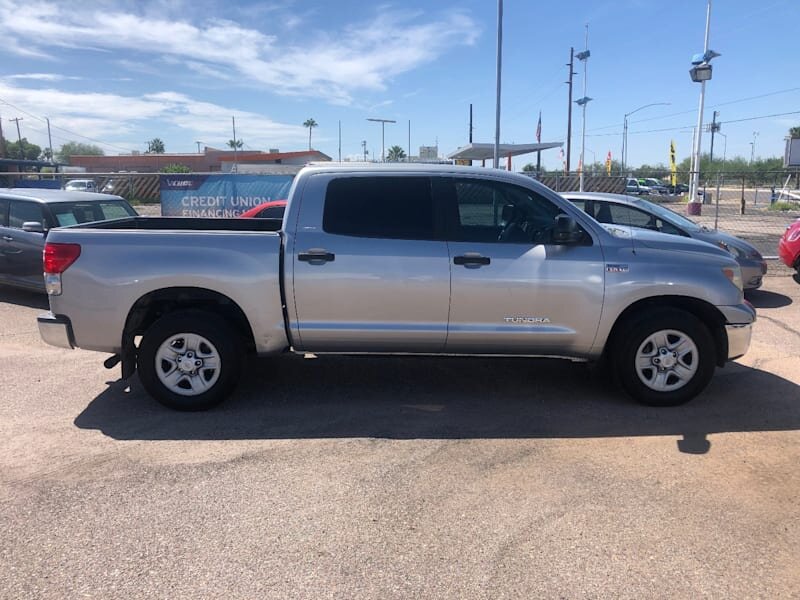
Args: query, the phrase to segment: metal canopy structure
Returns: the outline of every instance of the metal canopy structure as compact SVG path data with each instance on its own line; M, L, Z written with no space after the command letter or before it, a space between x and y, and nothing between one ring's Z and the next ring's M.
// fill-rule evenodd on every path
M447 156L448 159L457 160L491 160L494 156L494 144L488 143L471 143L458 149ZM563 142L552 142L548 143L516 144L499 144L499 156L504 157L509 157L527 154L563 146Z

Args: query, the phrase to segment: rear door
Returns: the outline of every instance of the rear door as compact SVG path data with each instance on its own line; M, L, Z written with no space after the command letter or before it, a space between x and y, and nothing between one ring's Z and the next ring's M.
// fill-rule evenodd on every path
M555 245L551 240L555 217L564 211L552 200L525 187L505 182L465 177L441 178L433 180L437 201L454 207L449 212L448 245L452 272L451 285L451 303L446 352L463 353L536 354L584 355L592 347L599 322L604 294L604 265L601 247L588 231L584 231L584 243L570 245Z
M446 243L439 233L429 177L415 175L339 174L320 174L309 177L304 188L292 202L300 202L297 223L286 223L286 229L295 232L287 244L285 273L291 273L293 292L289 302L289 320L295 345L310 351L371 352L441 352L444 348L447 329L450 287L450 268Z

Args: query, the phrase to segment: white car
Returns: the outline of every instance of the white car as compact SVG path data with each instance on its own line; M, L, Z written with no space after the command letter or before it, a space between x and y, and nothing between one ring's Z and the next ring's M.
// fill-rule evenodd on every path
M90 179L74 179L67 182L64 189L70 191L98 192L97 187L95 180Z

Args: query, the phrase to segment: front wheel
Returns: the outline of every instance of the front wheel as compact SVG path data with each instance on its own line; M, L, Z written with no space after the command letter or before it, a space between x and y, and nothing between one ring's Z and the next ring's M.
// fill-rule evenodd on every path
M238 381L241 367L242 344L238 335L225 321L214 314L200 311L183 311L165 315L156 321L144 334L138 353L138 368L142 384L148 393L164 405L177 410L190 411L205 410L224 400L232 391Z
M614 350L616 373L625 391L641 403L653 406L675 406L689 401L705 388L713 375L715 364L715 346L711 334L702 322L690 313L674 309L654 309L650 314L642 313L631 320L618 337L619 342Z

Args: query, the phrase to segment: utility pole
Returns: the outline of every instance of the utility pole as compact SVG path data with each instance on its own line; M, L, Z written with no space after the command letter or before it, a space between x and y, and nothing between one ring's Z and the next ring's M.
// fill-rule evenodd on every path
M408 147L407 162L411 162L411 122L409 118L408 125Z
M366 140L362 140L361 144L363 153L364 161L365 163L367 160L367 156L368 152L367 151L367 144Z
M474 104L470 103L469 118L469 143L472 144L473 142L473 105Z
M493 166L495 169L499 168L499 154L500 132L501 102L501 79L502 57L502 30L503 8L503 0L498 0L497 34L496 79L496 125L493 158Z
M717 110L713 111L712 122L710 126L711 137L710 152L710 163L713 169L713 161L714 143L715 133L719 131L721 124L717 124L716 120L719 113Z
M22 144L22 140L20 130L19 121L25 120L22 118L15 118L13 119L9 119L9 121L13 121L16 123L16 127L18 132L18 151L20 159L24 159L24 149Z
M232 116L233 141L234 159L233 172L238 172L238 156L237 151L238 141L236 137L235 122L235 116Z
M339 120L338 123L338 161L340 162L342 161L341 156L341 120Z
M49 117L46 117L47 128L48 132L48 138L50 157L50 162L53 163L54 161L52 142Z
M569 68L569 78L567 82L568 86L568 116L566 150L566 171L570 172L571 142L572 122L573 84L574 66L574 47L570 47L570 61L567 65Z
M6 158L6 150L5 139L3 135L2 126L2 117L0 117L0 158Z

